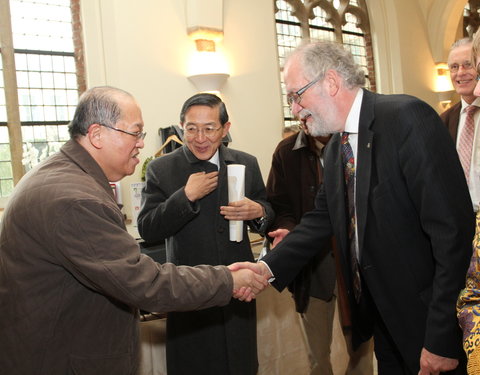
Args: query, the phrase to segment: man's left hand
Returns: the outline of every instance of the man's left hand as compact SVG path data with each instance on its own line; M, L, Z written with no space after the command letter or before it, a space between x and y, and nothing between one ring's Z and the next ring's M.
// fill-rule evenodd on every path
M247 198L234 202L230 202L228 206L220 206L220 214L225 216L225 219L230 220L243 221L247 220L251 220L264 216L264 211L263 206L258 203Z
M438 375L442 372L450 371L455 369L458 365L458 360L452 358L444 357L431 353L427 349L423 348L421 353L420 362L420 370L418 375Z

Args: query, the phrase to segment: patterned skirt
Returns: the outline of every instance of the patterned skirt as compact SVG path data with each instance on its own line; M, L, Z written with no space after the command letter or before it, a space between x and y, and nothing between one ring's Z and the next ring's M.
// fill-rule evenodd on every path
M476 218L476 230L473 242L473 252L466 278L466 288L461 291L457 303L457 315L460 326L463 332L463 347L468 357L467 370L469 375L480 375L480 210Z

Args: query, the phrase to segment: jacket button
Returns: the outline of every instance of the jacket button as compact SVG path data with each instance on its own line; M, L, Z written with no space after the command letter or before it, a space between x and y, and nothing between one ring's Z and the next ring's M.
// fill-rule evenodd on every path
M217 230L219 233L223 233L225 229L223 228L225 227L221 227L221 226L217 228Z

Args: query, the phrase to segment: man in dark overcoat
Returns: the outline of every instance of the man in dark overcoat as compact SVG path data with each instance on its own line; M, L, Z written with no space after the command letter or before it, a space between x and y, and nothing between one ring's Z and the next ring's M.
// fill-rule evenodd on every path
M149 242L167 239L167 260L178 265L189 265L208 264L212 265L229 264L236 261L254 261L247 231L247 224L254 231L263 233L273 218L273 212L266 200L265 188L256 158L246 153L225 147L221 140L227 135L230 125L224 103L215 94L196 94L184 103L180 117L180 123L184 130L184 146L149 163L146 175L146 184L142 194L142 206L138 219L138 228L142 237ZM256 340L256 318L255 303L246 304L233 300L229 305L219 308L212 308L199 312L176 312L167 314L167 369L169 375L197 374L246 375L255 375L258 367ZM245 165L245 199L229 203L227 184L227 167L230 163ZM243 221L243 239L239 242L229 240L229 220Z

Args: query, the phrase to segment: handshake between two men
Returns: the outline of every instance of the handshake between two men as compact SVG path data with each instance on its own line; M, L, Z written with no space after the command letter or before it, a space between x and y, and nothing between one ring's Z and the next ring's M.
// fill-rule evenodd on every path
M259 263L243 262L237 262L228 266L233 278L234 287L233 292L233 297L242 301L249 302L256 298L256 296L268 286L268 281L272 275L265 264L260 262Z

